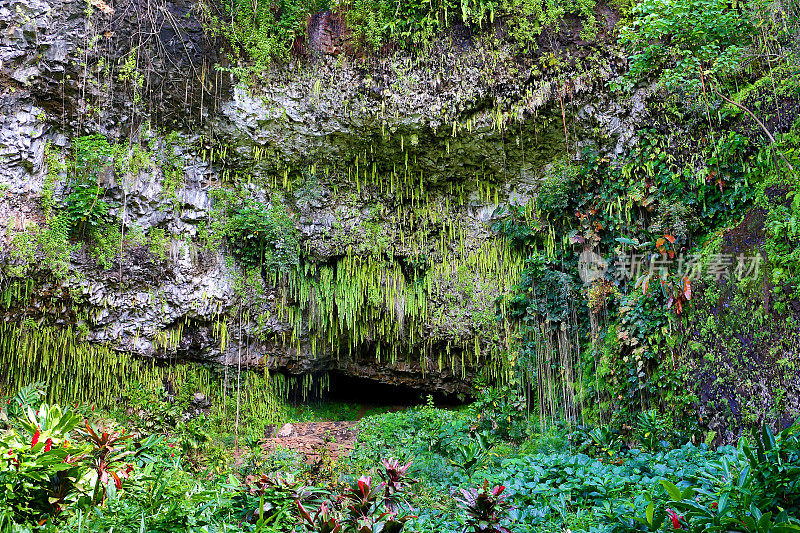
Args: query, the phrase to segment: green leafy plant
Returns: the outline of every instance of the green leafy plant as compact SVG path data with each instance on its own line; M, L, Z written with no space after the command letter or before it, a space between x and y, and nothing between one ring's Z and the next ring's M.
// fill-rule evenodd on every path
M479 442L471 441L466 444L457 446L455 452L455 457L449 460L453 466L463 470L470 476L487 460L487 456L485 448Z
M293 219L283 204L276 202L268 206L249 199L236 206L230 206L228 213L229 217L226 230L229 245L233 253L246 265L259 266L269 270L289 271L299 264L299 240Z
M666 417L655 410L652 409L638 414L635 432L637 438L642 447L649 451L656 451L661 448L668 447L674 435L672 424Z
M97 230L112 220L109 211L112 205L103 199L103 192L97 183L77 183L72 186L71 191L63 198L62 207L67 218L68 224L74 234L83 235Z
M507 385L484 388L478 392L476 401L469 407L477 418L476 430L480 432L487 432L498 438L518 442L524 439L528 430L528 421L527 402L517 383Z
M35 410L30 404L23 408L24 413L16 420L19 430L11 429L0 435L0 504L4 518L12 523L23 523L27 521L52 519L61 513L67 506L76 503L80 495L77 485L85 470L81 463L83 449L68 442L72 431L80 422L80 416L69 410L63 411L59 406L42 403Z
M766 423L762 426L761 431L753 430L752 441L744 438L740 440L740 452L747 460L753 479L753 483L759 494L754 502L757 507L770 510L784 508L794 513L800 512L800 418L795 424L784 430L776 437Z
M704 90L702 76L724 77L734 73L745 57L745 49L749 44L749 36L756 29L748 11L754 7L754 3L745 4L745 9L731 9L730 4L719 0L645 0L634 8L635 22L621 31L621 42L631 53L629 76L634 79L655 73L659 75L659 80L668 88L698 95Z

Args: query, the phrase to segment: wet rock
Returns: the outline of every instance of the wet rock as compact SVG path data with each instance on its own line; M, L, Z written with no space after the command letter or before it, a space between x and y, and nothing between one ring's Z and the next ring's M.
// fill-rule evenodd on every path
M322 53L330 55L336 55L340 54L349 48L348 44L351 40L351 34L342 16L336 13L329 11L324 11L311 16L307 26L308 42L308 47L311 52Z

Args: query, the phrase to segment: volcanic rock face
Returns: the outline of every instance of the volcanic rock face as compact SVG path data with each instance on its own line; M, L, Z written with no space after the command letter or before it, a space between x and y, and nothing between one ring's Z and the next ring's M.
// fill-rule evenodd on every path
M293 374L335 370L341 374L447 393L468 393L470 378L488 363L486 353L500 345L493 301L514 281L514 269L500 256L491 268L471 260L501 247L490 227L499 206L523 203L535 193L541 170L559 158L587 147L615 154L633 139L636 124L644 120L644 89L623 105L595 93L615 74L616 54L609 46L589 70L583 61L596 44L583 41L568 23L560 33L544 36L537 55L521 59L502 46L486 44L459 30L415 57L398 54L375 58L355 57L343 19L325 12L309 20L308 54L274 69L259 87L234 86L227 72L215 69L221 44L204 31L195 1L3 0L0 4L0 255L6 285L30 276L37 281L26 302L2 309L5 320L40 319L53 324L79 324L85 339L136 354L262 366ZM75 138L96 132L115 142L146 146L151 162L137 166L114 164L98 171L98 181L124 234L164 232L168 242L160 253L142 242L125 244L111 262L100 261L88 243L75 239L67 274L54 277L41 252L22 270L18 236L47 226L41 197L55 160L63 159ZM245 283L241 266L224 239L216 246L207 245L206 233L218 216L211 192L234 181L262 205L286 204L298 233L308 279L316 283L328 274L340 281L326 305L320 287L306 300L299 300L291 281L260 273L258 283ZM341 287L345 265L385 264L373 282L372 312L348 322ZM408 303L421 256L429 272L448 264L427 287L423 303ZM567 69L559 75L538 69L540 56L558 56ZM56 200L62 198L69 176L62 168L51 183ZM613 15L605 12L606 22L597 39L602 41L614 25ZM171 168L180 170L177 186L169 186ZM302 186L276 188L303 175ZM419 234L421 212L427 234Z

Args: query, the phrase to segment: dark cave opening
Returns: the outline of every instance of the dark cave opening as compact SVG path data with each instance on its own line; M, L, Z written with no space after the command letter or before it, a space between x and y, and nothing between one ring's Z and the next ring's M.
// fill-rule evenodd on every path
M292 403L299 404L314 402L339 402L378 407L408 407L426 404L428 395L432 396L435 406L452 407L468 403L469 399L433 390L425 390L402 385L389 384L366 378L347 375L331 371L328 375L328 383L323 387L318 379L314 384L304 395L300 387L290 390L289 399Z

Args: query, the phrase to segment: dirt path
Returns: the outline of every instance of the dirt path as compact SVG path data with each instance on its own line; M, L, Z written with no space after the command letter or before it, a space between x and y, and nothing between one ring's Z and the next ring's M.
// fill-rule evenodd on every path
M261 447L267 455L279 447L295 451L303 455L309 464L313 464L320 460L325 450L333 459L337 459L350 453L353 449L357 434L357 422L339 421L331 422L286 424L267 431L267 437Z

